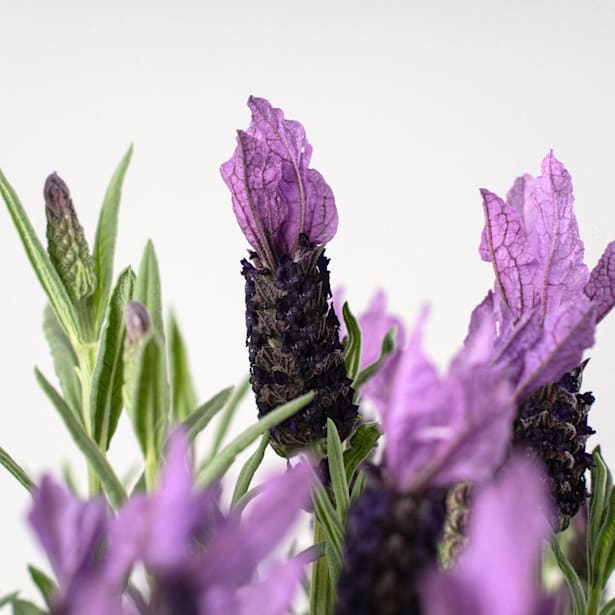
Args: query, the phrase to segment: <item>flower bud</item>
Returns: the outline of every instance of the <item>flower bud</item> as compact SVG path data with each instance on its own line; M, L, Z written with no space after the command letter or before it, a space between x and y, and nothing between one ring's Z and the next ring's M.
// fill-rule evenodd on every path
M136 301L131 300L127 302L125 311L126 333L127 346L133 346L137 345L151 328L151 320L148 312L144 305Z
M44 188L47 222L48 252L51 260L72 300L76 302L91 295L96 287L96 275L94 271L93 263L83 229L78 219L67 184L54 172L47 178Z

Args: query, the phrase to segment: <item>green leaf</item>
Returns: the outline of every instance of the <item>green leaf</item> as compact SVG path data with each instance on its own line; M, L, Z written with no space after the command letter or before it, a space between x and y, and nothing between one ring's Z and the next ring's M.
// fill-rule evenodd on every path
M92 438L88 435L83 426L76 418L64 400L39 370L35 367L35 374L38 382L58 412L74 441L86 458L99 479L112 505L117 509L126 498L126 494L121 483L115 474L106 457L100 450Z
M329 471L331 478L333 492L335 496L336 510L342 526L345 524L346 515L349 505L349 496L348 487L341 443L335 424L329 417L327 420L327 452Z
M72 340L82 340L78 325L78 318L67 292L48 255L37 236L16 194L0 170L0 192L8 208L10 214L32 266L41 284L59 321Z
M327 557L318 559L314 564L312 570L312 576L310 594L310 613L317 615L333 615L335 603L335 599L331 579L329 573L329 567ZM320 525L316 520L314 537L315 541L321 541L324 537L324 532Z
M13 615L46 615L46 612L41 609L31 602L19 599L15 599L11 602L13 611Z
M81 420L81 387L77 373L78 359L70 340L61 326L52 308L48 305L44 309L43 328L52 355L55 372L58 378L65 399L77 417Z
M600 532L597 539L595 550L592 555L594 587L604 588L615 564L615 488L612 488L608 500L608 504L604 521Z
M586 597L580 580L576 572L562 551L555 537L551 542L551 547L561 571L567 583L570 590L573 603L573 615L586 615Z
M97 286L90 300L96 317L96 324L95 331L99 332L105 314L113 277L113 265L117 232L120 200L123 182L133 151L133 146L131 145L116 169L108 186L101 209L97 227L93 252L94 271L97 277Z
M145 247L140 264L134 291L134 299L145 305L149 313L152 323L153 328L161 337L164 341L164 329L162 313L162 309L161 286L158 262L152 241L148 240Z
M128 267L122 271L110 298L104 330L102 334L92 378L91 387L90 406L92 414L94 438L101 449L107 450L117 426L122 407L123 358L125 331L125 308L132 295L135 279L133 271Z
M263 435L257 449L248 459L240 471L234 490L232 497L232 506L235 506L247 492L255 473L262 462L269 440L269 431L266 431Z
M232 419L241 401L245 396L249 389L250 381L248 376L234 389L232 396L229 400L222 414L214 436L213 442L209 452L209 456L206 459L206 463L212 460L217 454L220 449L228 431Z
M168 407L165 402L168 398L168 385L164 368L164 348L159 336L155 330L146 335L140 348L136 360L132 405L133 411L133 424L144 456L156 462L160 459L164 443L168 421Z
M362 493L365 487L366 480L364 471L359 471L352 487L350 498L351 503L355 502L359 497Z
M374 422L361 424L351 437L348 444L348 448L344 452L344 463L346 470L346 479L349 484L356 469L363 460L374 450L381 435L378 423Z
M190 370L186 347L174 314L170 314L168 329L168 340L170 375L172 398L172 411L174 419L178 421L184 420L196 407L196 398Z
M190 439L194 440L199 433L204 430L212 419L219 411L223 409L231 397L234 387L231 386L224 389L215 395L206 402L194 410L182 423L188 431Z
M51 609L52 605L52 598L57 589L56 585L52 579L39 569L32 565L29 565L28 568L31 578L34 583L39 590L44 600L47 607Z
M208 485L223 475L232 464L239 453L246 449L253 441L264 433L295 414L311 402L314 396L314 392L309 392L281 406L270 412L234 439L210 460L203 464L199 470L199 479L203 484Z
M395 343L397 328L393 326L386 334L382 341L380 356L375 362L365 367L356 377L353 383L355 390L359 388L373 376L378 370L382 364L385 358L393 352L395 348Z
M321 486L314 488L313 496L313 500L316 518L323 530L326 544L325 551L329 569L330 576L334 586L341 570L343 561L342 556L344 529L325 489Z
M347 375L350 379L354 381L359 371L361 351L361 332L357 322L349 307L348 302L345 302L342 311L344 320L348 333L348 342L344 352L344 357Z
M597 540L605 520L608 506L608 500L612 485L612 478L609 469L602 456L600 446L597 446L592 453L593 459L593 465L591 471L591 496L589 508L589 538L590 552L593 553L597 547Z
M27 474L21 467L4 449L0 447L0 465L4 466L30 493L35 486L34 483Z
M18 597L19 593L17 591L0 597L0 608L8 604L10 604Z
M615 615L615 598L613 598L603 606L601 612L600 610L600 615Z

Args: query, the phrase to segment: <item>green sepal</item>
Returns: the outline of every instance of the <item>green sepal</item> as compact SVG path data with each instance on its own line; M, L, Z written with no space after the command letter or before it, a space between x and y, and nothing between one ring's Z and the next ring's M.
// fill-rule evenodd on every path
M335 424L329 417L327 420L327 454L329 470L333 492L335 498L336 512L343 527L345 524L346 516L350 501L349 495L348 484L341 442Z
M95 441L88 435L83 426L75 417L72 411L56 390L36 367L35 374L38 382L60 415L74 442L81 451L98 477L113 508L119 508L126 498L126 494L121 483L115 474L105 455L98 447Z
M360 464L376 447L379 439L382 435L377 422L368 422L360 425L349 439L347 448L344 452L344 463L346 471L346 479L349 484L355 471Z
M377 360L366 367L358 373L353 383L353 387L357 390L371 378L378 370L386 357L392 353L395 349L395 342L397 330L397 327L392 327L385 335L382 342L380 354Z
M250 487L251 482L264 457L269 440L269 431L266 431L263 435L256 450L248 459L242 467L238 476L233 493L231 502L232 506L236 506L241 499L247 492Z
M78 317L74 307L61 279L36 234L29 219L14 190L0 170L0 192L6 204L10 214L32 266L60 323L72 341L82 341Z
M126 327L124 315L127 302L131 299L135 281L134 273L129 266L121 272L115 287L111 295L108 307L105 327L102 334L92 378L90 402L94 438L101 449L108 450L112 438L117 426L122 407L123 365L124 343Z
M205 485L210 484L223 476L239 454L244 450L257 438L283 421L292 416L311 402L314 397L314 392L309 392L279 407L262 417L258 422L247 429L235 438L212 458L204 463L199 469L198 474L199 482Z
M0 446L0 463L8 472L12 474L15 479L31 493L35 486L34 483L22 467Z
M349 307L348 302L344 302L342 312L348 335L347 344L344 351L344 359L348 378L354 381L359 371L361 351L361 332L357 322Z
M182 423L187 430L191 441L195 439L199 433L203 431L218 412L222 410L232 397L234 387L232 386L224 389L194 410L188 415Z
M131 144L128 150L117 167L109 183L102 205L98 221L93 250L93 265L97 280L96 289L89 299L91 308L95 315L95 330L97 338L106 311L113 278L113 265L116 241L121 193L124 179L133 151L133 147Z
M184 340L178 325L175 315L171 313L168 323L168 342L169 366L172 400L172 416L177 421L183 421L196 407L196 397L189 365L188 355Z
M81 406L81 386L77 371L78 359L70 340L58 321L57 316L48 304L44 309L43 328L52 356L55 372L66 402L78 418L82 421Z
M57 592L57 587L54 581L47 575L39 569L32 565L28 565L28 569L31 579L38 589L47 607L51 610L53 595Z
M575 570L561 549L556 537L553 537L550 544L551 548L563 575L569 588L573 604L573 611L572 615L586 615L586 596L581 582Z

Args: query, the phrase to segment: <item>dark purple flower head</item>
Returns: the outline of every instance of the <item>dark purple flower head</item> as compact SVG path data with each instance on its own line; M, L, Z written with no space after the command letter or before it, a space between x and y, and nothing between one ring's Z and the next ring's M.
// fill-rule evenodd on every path
M535 571L540 562L543 541L549 534L548 524L544 516L549 510L538 468L528 460L517 458L506 466L496 481L479 491L470 512L468 546L451 572L444 574L433 571L423 583L422 612L432 615L544 615L550 612L535 578Z
M494 329L495 362L506 368L515 384L517 397L522 399L542 385L558 380L562 374L578 366L584 350L593 345L595 324L615 305L615 242L608 245L603 256L591 274L583 261L583 247L574 213L571 177L551 151L542 162L542 175L536 178L526 175L516 180L505 201L486 189L482 193L486 220L479 252L483 259L492 262L496 278L495 293L488 296L472 319L493 318ZM495 336L496 321L499 333Z
M318 171L309 168L312 149L306 139L305 130L299 122L285 119L282 110L274 107L265 99L250 97L248 103L253 116L248 131L238 131L237 147L232 157L221 166L221 175L232 193L233 208L241 229L265 266L271 270L275 269L280 255L296 256L300 248L300 237L304 235L310 245L326 244L334 235L337 229L338 218L332 191Z

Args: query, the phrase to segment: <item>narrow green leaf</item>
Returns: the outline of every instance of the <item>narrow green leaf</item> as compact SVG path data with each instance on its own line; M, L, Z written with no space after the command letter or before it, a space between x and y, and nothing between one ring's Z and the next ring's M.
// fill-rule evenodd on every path
M344 526L349 503L349 496L348 487L341 443L335 424L329 417L327 420L327 452L329 471L335 499L337 513L343 527Z
M196 397L190 371L187 350L175 316L171 313L168 326L168 342L170 374L172 397L172 411L175 421L185 420L196 407Z
M100 448L107 450L117 426L122 407L123 361L125 330L125 320L124 315L127 302L131 299L135 280L135 275L129 266L121 272L115 287L111 295L107 312L106 323L99 346L92 378L90 404L94 437Z
M328 562L327 558L321 558L313 564L310 594L310 612L315 615L333 615L335 602L334 594L330 576ZM320 525L316 520L314 538L316 542L320 543L324 537L324 532Z
M163 362L164 348L157 333L153 331L146 335L138 352L136 362L132 405L133 411L133 423L144 457L153 455L155 460L159 459L162 452L168 421L168 406L164 403L168 398L168 386Z
M593 459L593 465L591 469L591 496L589 508L589 538L590 552L594 553L597 547L597 540L605 520L608 504L608 500L612 485L612 479L609 469L602 456L600 446L597 446L592 453Z
M68 336L63 329L49 304L44 309L43 328L52 355L55 372L58 378L65 399L77 417L81 418L81 387L77 372L78 358Z
M52 605L52 598L57 589L56 585L52 579L39 569L32 565L28 565L28 569L31 579L39 590L44 600L47 607L51 609Z
M555 537L551 542L551 547L561 571L567 583L570 590L573 603L573 615L586 615L586 597L580 580L576 572L562 551Z
M14 190L0 170L0 191L25 249L26 253L58 319L64 329L72 340L80 340L81 336L79 331L77 315L66 290L48 255L37 236Z
M209 453L209 455L206 459L206 463L212 460L217 454L220 449L228 431L232 419L241 401L245 396L249 389L250 382L249 377L246 377L234 390L232 395L224 409L219 421Z
M351 504L356 501L364 490L366 481L365 474L363 471L359 471L354 482L352 485L350 498Z
M0 597L0 608L8 604L10 604L18 597L19 593L17 591Z
M39 370L35 367L35 374L38 382L58 412L74 441L86 458L97 475L112 505L117 509L126 498L126 494L120 482L106 458L94 441L87 433L81 423L77 420L72 412L60 395Z
M345 302L342 311L344 320L348 333L348 342L344 352L345 365L348 378L354 381L357 376L359 370L361 351L361 332L357 322L349 307L348 302Z
M234 387L231 386L224 389L215 395L213 397L190 413L188 417L182 422L188 431L191 440L194 440L199 433L204 430L212 419L219 411L223 409L231 397Z
M15 599L11 602L13 611L13 615L46 615L46 612L42 610L34 604L32 602L18 599Z
M244 450L257 438L267 431L296 413L310 403L314 396L314 392L309 392L271 411L257 422L234 439L213 458L202 465L199 471L199 481L206 485L211 483L223 475L232 464L238 454Z
M116 169L111 179L106 192L101 209L97 227L93 251L94 270L97 277L97 286L90 300L96 317L96 333L100 330L106 310L113 277L113 265L117 232L120 201L123 182L133 151L133 146L131 145Z
M314 489L313 496L313 500L316 518L323 530L326 543L325 550L332 582L334 586L342 566L342 557L344 529L334 508L325 490L321 486Z
M615 598L613 598L603 606L601 612L600 610L600 615L615 615Z
M363 460L374 450L381 435L378 423L374 422L361 424L351 437L348 444L348 448L344 452L344 463L346 470L346 479L349 484L356 469Z
M232 506L235 506L247 492L255 473L260 465L264 457L265 451L269 441L269 431L266 431L263 435L256 451L251 455L243 466L239 474L232 497Z
M32 491L35 486L34 483L27 474L21 467L4 449L0 447L0 464L6 469L30 492Z
M162 311L161 286L158 262L152 241L148 240L143 253L134 290L134 299L145 305L151 318L153 328L164 340L164 329Z
M613 565L615 562L615 488L612 488L609 495L605 518L600 532L597 539L595 551L592 556L594 573L594 578L599 584L593 583L601 589L605 586L608 579L613 569Z
M378 370L386 357L392 353L395 348L395 343L397 328L393 326L386 334L382 341L380 356L375 362L365 367L356 377L353 383L355 390L359 388L373 376Z

